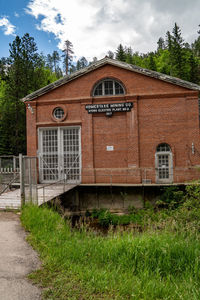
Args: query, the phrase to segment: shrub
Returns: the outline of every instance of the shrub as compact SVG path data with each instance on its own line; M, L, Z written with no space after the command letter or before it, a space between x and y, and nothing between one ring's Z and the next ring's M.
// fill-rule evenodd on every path
M187 185L186 188L186 193L185 197L186 201L184 204L185 207L190 208L200 208L200 185L198 184L194 184L190 185Z
M163 189L163 193L160 198L160 200L156 202L157 207L162 208L176 209L178 207L183 204L183 203L185 199L184 194L185 193L178 188L180 187L175 186L171 186Z

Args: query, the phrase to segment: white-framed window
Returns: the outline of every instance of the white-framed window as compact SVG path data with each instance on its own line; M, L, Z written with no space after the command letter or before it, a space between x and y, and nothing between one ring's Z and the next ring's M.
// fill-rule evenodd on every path
M165 143L164 143L157 145L155 157L156 161L155 160L156 168L156 182L161 183L165 183L172 182L173 180L173 168L172 153L171 149L169 145Z
M125 94L125 90L121 83L116 80L112 79L105 79L101 81L94 87L93 92L93 96L102 96L117 95L121 95Z

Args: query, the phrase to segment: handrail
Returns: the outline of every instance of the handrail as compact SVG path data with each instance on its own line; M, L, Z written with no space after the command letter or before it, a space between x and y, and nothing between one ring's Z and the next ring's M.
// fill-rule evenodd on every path
M11 179L9 183L6 183L6 187L1 191L0 190L0 195L4 193L7 189L17 178L18 176L19 178L19 174L17 174L17 176L12 179Z
M64 174L64 178L52 183L47 184L41 187L38 187L38 191L39 189L43 189L43 204L45 201L45 188L50 186L58 184L58 183L63 182L64 186L63 184L63 193L65 190L65 185L67 181L67 175L69 174L77 160L80 156L80 155L81 154L77 155L76 159L73 161L69 169L68 168L68 172ZM48 167L49 169L49 166Z

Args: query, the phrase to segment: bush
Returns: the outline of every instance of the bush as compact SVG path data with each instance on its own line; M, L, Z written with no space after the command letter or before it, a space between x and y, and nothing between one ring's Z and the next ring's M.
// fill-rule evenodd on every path
M186 201L184 204L185 207L190 208L200 208L200 185L198 184L194 184L190 185L187 185L186 188L186 193L185 197Z
M179 187L175 186L171 186L163 189L163 193L160 198L160 200L156 202L157 207L160 208L176 209L177 208L181 205L182 205L185 199L184 194L184 193Z

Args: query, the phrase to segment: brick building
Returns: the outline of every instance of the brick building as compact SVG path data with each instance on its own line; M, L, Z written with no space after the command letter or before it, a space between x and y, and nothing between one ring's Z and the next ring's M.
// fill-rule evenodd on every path
M125 63L110 59L106 57L88 67L63 78L27 96L22 100L26 103L27 115L27 155L32 156L39 156L39 182L50 182L59 180L66 176L68 180L72 182L76 181L84 183L128 183L132 184L147 183L180 183L200 178L200 147L199 114L198 102L200 86L172 77Z

